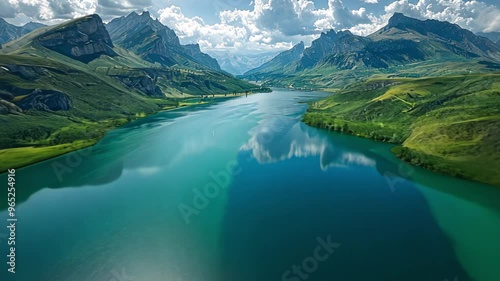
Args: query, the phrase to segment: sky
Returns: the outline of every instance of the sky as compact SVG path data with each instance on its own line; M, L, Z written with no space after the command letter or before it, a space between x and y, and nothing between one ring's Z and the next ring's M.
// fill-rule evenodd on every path
M0 0L0 17L18 26L30 21L52 24L88 14L98 13L106 23L114 18L126 15L134 11L139 12L147 10L150 14L175 31L183 44L199 43L203 51L216 51L221 50L237 53L259 53L286 49L303 40L307 45L322 33L330 29L341 30L348 29L355 34L367 35L383 27L394 12L401 12L408 16L423 19L433 19L449 21L475 32L500 32L500 0L317 0L133 0Z

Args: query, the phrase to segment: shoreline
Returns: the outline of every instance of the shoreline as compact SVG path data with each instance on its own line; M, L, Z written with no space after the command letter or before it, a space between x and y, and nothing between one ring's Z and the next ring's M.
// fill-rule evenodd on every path
M495 184L494 182L490 182L477 179L472 176L470 176L465 173L458 170L441 169L433 166L429 163L426 163L425 158L440 158L437 156L431 155L418 151L413 150L403 146L403 142L394 142L377 139L373 137L364 135L354 131L350 130L347 132L340 130L331 129L327 126L317 126L313 125L309 122L304 120L304 116L309 113L307 111L302 117L302 122L311 127L323 130L340 133L371 140L377 142L385 143L394 145L391 149L391 153L400 160L411 165L422 168L429 171L452 177L484 184L494 187L500 188L500 184Z
M221 101L225 99L239 98L245 96L245 93L239 93L235 95L228 93L226 97L224 94L210 94L208 98L203 98L204 95L188 97L184 99L207 99L207 101L202 102L184 103L182 106L180 100L178 106L172 106L169 108L166 107L151 113L123 123L118 126L113 127L109 127L101 137L96 139L88 139L76 140L70 143L66 143L47 146L27 146L10 148L0 149L0 158L5 159L16 159L12 161L7 161L3 160L0 164L0 176L10 169L19 169L48 160L63 156L70 153L92 147L105 137L107 133L138 120L163 112L171 111L198 105L207 104L217 101ZM267 92L249 92L248 95L251 95L261 93L269 93ZM121 119L113 119L117 121ZM31 150L30 153L26 151Z

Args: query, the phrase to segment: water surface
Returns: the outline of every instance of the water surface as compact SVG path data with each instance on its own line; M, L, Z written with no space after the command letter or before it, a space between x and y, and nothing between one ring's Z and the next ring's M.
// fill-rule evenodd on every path
M309 101L323 97L322 93L277 90L271 93L253 95L212 104L159 113L113 131L94 147L17 170L17 263L15 276L7 273L6 257L7 247L4 238L0 243L1 280L52 281L151 281L161 280L212 281L258 280L423 281L465 280L500 281L500 189L449 177L405 165L390 153L390 145L309 127L299 121ZM324 261L310 261L321 240L334 242L336 246ZM7 220L6 202L1 202L0 221ZM309 271L293 272L306 261ZM5 174L0 176L0 182L7 182Z

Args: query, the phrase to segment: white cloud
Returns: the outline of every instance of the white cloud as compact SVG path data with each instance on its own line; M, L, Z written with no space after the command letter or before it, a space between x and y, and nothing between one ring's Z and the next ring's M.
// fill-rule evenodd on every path
M500 31L500 9L495 6L489 5L483 2L472 0L473 1L457 0L419 0L415 5L406 0L400 0L392 3L385 7L386 14L392 14L395 12L401 12L409 16L424 19L434 19L444 21L448 21L459 25L464 28L477 32L481 31L485 32Z
M481 31L485 32L500 31L500 10L497 5L490 5L477 0L420 0L416 2L407 0L397 0L386 5L383 11L375 12L374 5L379 0L360 0L356 9L348 9L341 0L328 0L328 6L324 8L317 8L312 0L256 0L247 8L234 9L235 5L219 5L219 20L215 24L213 19L209 25L201 16L186 16L180 6L181 0L32 0L0 0L0 16L13 19L9 21L19 24L30 20L51 23L97 12L106 20L135 11L140 11L154 7L163 7L150 12L159 16L159 20L176 31L183 43L199 43L204 50L222 49L243 52L264 52L285 49L302 40L307 45L322 32L331 29L339 30L348 29L355 34L368 35L385 25L394 12L401 12L408 16L424 19L446 20L476 32Z
M141 11L152 7L152 0L2 0L0 4L0 16L9 19L16 24L21 24L27 21L37 21L50 24L90 14L96 13L100 14L103 19L111 19L118 16L126 15L133 11Z
M210 25L205 23L200 17L186 17L179 7L172 5L159 11L159 20L166 25L174 29L185 43L193 43L197 41L205 50L216 49L233 49L241 52L278 50L289 48L295 43L302 41L309 43L317 37L319 33L333 28L342 29L361 24L372 24L372 15L368 13L364 7L357 10L350 10L345 7L341 0L329 0L327 9L317 9L312 1L304 0L256 0L251 8L246 10L222 10L219 15L219 23Z
M290 48L293 41L304 39L310 41L315 37L306 35L295 34L285 35L276 29L261 28L254 11L245 10L223 11L220 14L220 22L212 25L206 24L200 17L189 17L185 16L179 7L173 5L159 11L159 21L175 30L181 39L183 43L199 43L204 50L210 50L223 49L241 52L257 52L273 50L282 50Z

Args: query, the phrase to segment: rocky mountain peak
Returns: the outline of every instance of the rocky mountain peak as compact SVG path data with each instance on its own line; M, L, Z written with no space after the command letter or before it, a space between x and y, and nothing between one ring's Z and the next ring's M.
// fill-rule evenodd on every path
M294 46L293 47L291 50L293 52L300 52L298 53L302 54L305 48L304 42L302 41L299 42L299 43Z
M402 13L394 13L394 15L389 19L388 24L385 28L387 29L392 28L398 28L402 29L409 28L415 29L420 27L419 26L422 21L418 20L419 19L411 18L406 16Z
M395 13L388 22L388 25L380 31L383 33L394 28L409 32L417 33L423 36L429 36L433 38L439 38L446 41L450 49L459 48L467 57L474 56L482 56L496 58L496 59L500 58L500 50L496 44L483 37L477 36L470 31L462 28L459 25L444 21L435 20L431 19L423 20L407 17L400 13Z
M342 30L344 31L339 31L337 34L339 37L344 36L354 35L348 30Z
M201 52L200 46L197 42L196 44L190 44L184 45L184 47L189 49L193 51Z
M133 51L149 61L156 62L166 66L171 66L176 64L187 65L192 65L196 67L204 66L219 71L220 67L217 61L200 50L200 46L196 44L181 45L180 41L174 30L164 25L156 19L151 18L150 13L146 11L139 15L134 12L125 17L115 19L108 23L106 27L114 43L122 47Z
M336 30L331 29L326 32L322 32L320 36L320 38L335 38L337 34L335 31Z
M94 14L76 19L66 23L53 27L37 38L38 42L43 46L47 48L83 62L88 62L102 55L115 56L116 54L113 50L113 44L109 35L101 19L98 15Z

